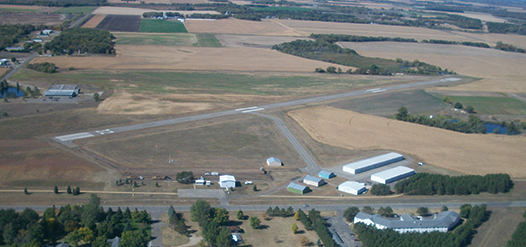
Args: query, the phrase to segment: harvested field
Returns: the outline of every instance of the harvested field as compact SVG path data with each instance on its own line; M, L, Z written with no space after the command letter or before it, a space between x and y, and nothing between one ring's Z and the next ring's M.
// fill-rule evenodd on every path
M292 37L282 36L270 36L248 35L221 34L216 36L221 42L225 47L249 47L266 48L270 49L273 45L282 43L286 42L290 42L298 39L307 40L313 40L309 38Z
M133 32L138 32L141 24L141 19L139 16L127 15L108 15L95 27L98 29L109 31Z
M35 62L50 62L54 63L59 67L66 68L71 66L81 69L124 69L135 70L139 69L144 70L152 69L157 70L191 70L208 71L212 70L229 71L253 71L312 72L315 68L332 66L341 67L344 72L350 67L330 63L306 59L286 54L273 50L253 48L219 48L193 47L139 46L116 45L117 56L113 57L39 57L32 60Z
M304 34L298 32L276 22L270 20L252 21L229 18L230 19L210 20L186 20L185 25L190 33L203 33L226 34L262 35L269 36L275 35L282 36L304 36Z
M526 36L522 35L504 34L494 34L486 33L482 34L474 33L469 33L456 31L452 31L452 33L461 36L463 36L471 38L475 41L479 42L482 41L486 42L493 46L499 41L501 41L505 43L511 44L515 46L525 48L526 50Z
M93 17L82 26L82 28L95 28L108 16L106 15L94 15Z
M0 77L4 75L4 74L10 70L9 68L0 68Z
M63 186L69 185L74 186L78 184L89 185L99 187L93 180L95 174L102 170L95 165L85 161L75 156L50 146L40 140L32 139L22 139L18 140L0 140L0 187L19 188L46 188L51 190L54 185Z
M38 10L40 8L39 6L25 5L18 5L4 4L0 4L0 9L4 9L6 10L13 9L13 11L17 10L34 11Z
M368 150L373 149L381 149L392 150L413 155L427 163L440 167L469 174L507 173L514 178L526 178L526 171L522 165L526 155L522 147L526 146L526 139L522 136L509 136L485 134L466 134L374 116L360 114L355 112L327 107L315 107L291 111L289 115L308 132L311 137L322 143L350 149Z
M477 230L477 234L475 234L471 243L472 246L484 247L501 246L506 246L507 241L511 239L511 237L517 226L521 221L524 221L524 217L522 216L526 208L514 208L490 208L492 213L488 221L481 225Z
M78 7L64 7L59 9L54 12L58 13L76 13L89 14L98 8L97 6L80 6Z
M66 20L71 18L72 16L66 14L46 13L32 13L29 15L24 12L13 12L11 13L2 13L0 16L0 24L8 25L19 24L43 25L58 25L62 23Z
M114 32L113 35L117 38L116 43L118 45L141 45L164 46L198 46L198 40L195 34L181 33L168 33L164 34L154 33L141 33L133 32L129 33L125 32Z
M141 16L145 12L164 12L162 11L171 12L177 12L186 15L190 15L194 13L211 14L220 14L219 12L215 11L208 10L202 11L197 10L197 11L172 10L158 10L141 8L123 7L115 7L103 6L98 8L91 14L95 14L118 15L134 15Z
M479 48L456 45L425 44L421 43L415 44L388 42L362 43L341 42L340 44L346 48L354 49L363 56L378 57L392 59L400 58L411 61L417 59L424 62L453 70L459 74L482 78L484 79L473 83L439 89L444 90L477 91L512 93L522 93L526 92L526 85L523 79L526 78L526 72L523 68L526 61L526 55L518 53L508 52L492 49Z
M138 0L134 1L127 1L127 3L132 4L139 4L142 2L144 2L146 4L152 4L150 3L157 4L168 4L166 5L181 3L197 4L202 3L207 3L210 1L204 0L145 0L139 1L141 0ZM112 3L116 3L121 4L122 2L122 0L109 0L106 2Z

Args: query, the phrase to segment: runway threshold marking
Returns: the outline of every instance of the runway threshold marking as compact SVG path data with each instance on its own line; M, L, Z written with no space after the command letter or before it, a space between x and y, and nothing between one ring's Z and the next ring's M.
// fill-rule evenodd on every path
M80 139L93 137L94 135L90 133L86 132L82 132L82 133L73 134L60 136L56 137L55 138L63 142Z
M375 89L370 89L365 91L367 92L376 93L388 91L386 89L376 88Z
M258 108L254 109L242 111L242 113L246 113L258 111L264 110L264 108Z
M235 111L243 111L253 109L259 108L256 106L252 106L254 107L249 107L243 108L235 109Z

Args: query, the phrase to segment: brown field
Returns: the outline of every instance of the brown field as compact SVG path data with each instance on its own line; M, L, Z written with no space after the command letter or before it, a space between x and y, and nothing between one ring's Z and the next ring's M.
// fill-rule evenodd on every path
M491 33L493 34L487 33L482 34L476 33L469 33L457 31L452 31L452 33L457 35L462 36L468 37L473 39L473 41L479 42L483 41L488 43L493 46L499 41L501 41L504 43L512 44L512 45L524 48L526 48L526 36L522 35L504 34L497 34Z
M71 66L81 69L104 69L111 70L115 69L134 70L140 69L145 70L151 69L156 70L190 70L208 71L212 70L235 71L264 71L303 72L312 72L314 68L321 67L335 66L330 63L306 59L282 53L274 50L254 48L223 48L189 47L145 46L116 45L117 57L63 57L59 56L53 57L37 57L32 62L49 62L54 63L59 67L66 68ZM336 65L345 71L350 67Z
M143 16L141 15L145 12L161 12L165 11L170 12L178 12L182 14L189 15L193 13L200 13L207 14L205 13L214 14L220 14L218 13L219 12L206 10L207 11L194 11L172 10L157 10L141 8L121 7L114 7L104 6L98 8L94 11L91 13L93 14L118 15L138 15Z
M185 25L190 33L204 33L227 34L261 35L266 36L272 35L285 36L305 36L305 34L297 32L297 31L277 21L268 20L256 21L250 21L230 18L228 19L224 19L212 21L213 20L186 20ZM306 34L310 36L310 33Z
M81 27L85 28L96 28L99 23L106 18L107 15L96 15L94 16Z
M188 3L193 4L206 3L209 1L205 0L145 0L139 1L141 0L138 0L134 1L127 1L127 3L132 4L138 4L142 2L143 2L146 4L151 4L149 3L158 4L168 4L166 5L181 3ZM108 0L109 3L122 3L125 1L119 0Z
M501 246L505 246L507 242L511 237L517 226L520 222L525 220L522 216L526 208L490 208L491 214L489 220L476 229L478 233L474 235L474 237L470 244L473 246L484 247Z
M0 68L0 76L2 76L11 69L7 68Z
M436 166L469 174L483 174L505 172L514 178L526 178L526 171L523 167L523 161L526 157L522 147L526 144L526 139L522 136L510 136L486 134L466 134L373 116L353 112L329 107L315 107L288 112L290 116L302 126L313 139L325 144L351 149L363 150L380 149L393 150L414 155L425 162Z
M401 58L412 61L416 59L424 62L453 70L461 74L485 79L473 83L440 89L466 91L502 92L507 93L522 93L526 92L526 84L523 82L526 75L523 64L526 63L526 55L518 53L499 51L500 50L470 47L457 45L417 44L387 42L369 43L360 43L342 42L341 45L347 48L353 49L363 56L379 57L391 59Z
M280 44L286 42L290 42L298 39L309 40L313 40L309 38L292 37L288 36L269 36L247 35L220 34L216 36L220 41L223 46L228 47L251 47L266 48L270 48L276 44Z
M22 5L18 5L4 4L0 4L0 8L5 9L22 9L37 10L41 7L40 6Z
M20 12L15 12L11 13L2 13L0 16L0 24L10 25L17 24L45 25L58 25L62 23L67 19L68 15L64 14L46 13L31 13L31 14Z
M141 17L132 15L107 15L95 28L108 31L129 32L138 32L140 27L141 21Z

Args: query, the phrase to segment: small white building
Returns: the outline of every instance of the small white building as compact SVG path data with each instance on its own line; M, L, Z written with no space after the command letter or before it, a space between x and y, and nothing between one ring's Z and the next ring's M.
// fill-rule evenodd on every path
M401 161L404 159L404 156L398 153L393 152L385 154L358 161L344 165L342 169L344 172L348 172L352 174L357 174L369 170Z
M324 184L324 180L323 179L308 175L304 178L303 183L304 183L308 185L312 185L313 186L318 187Z
M196 185L205 185L205 180L202 178L198 179L196 179L195 182Z
M371 175L371 180L380 183L385 184L393 182L410 176L415 174L415 170L404 166L399 166L394 168L393 168L380 172Z
M236 181L234 176L230 175L223 175L219 176L219 183L220 187L225 188L231 188L236 187Z
M53 31L50 29L45 29L41 31L41 34L46 35L50 35Z
M338 186L337 188L339 191L355 195L358 195L366 191L366 187L364 183L360 183L355 181L346 181Z
M267 159L267 165L270 166L282 166L282 162L278 159L274 157L271 157Z

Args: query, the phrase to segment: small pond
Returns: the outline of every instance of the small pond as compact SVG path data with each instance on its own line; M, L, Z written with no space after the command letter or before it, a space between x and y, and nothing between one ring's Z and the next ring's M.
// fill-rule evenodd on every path
M507 127L503 127L502 125L493 123L486 123L484 124L486 128L486 133L503 134L507 134ZM494 132L497 131L499 132ZM496 129L498 130L495 130Z
M13 95L13 93L16 97L20 97L24 96L24 92L21 90L17 90L17 88L15 87L10 87L6 90L8 91L5 93L4 92L0 92L0 98L4 98L6 93L7 93L9 96L9 94Z

